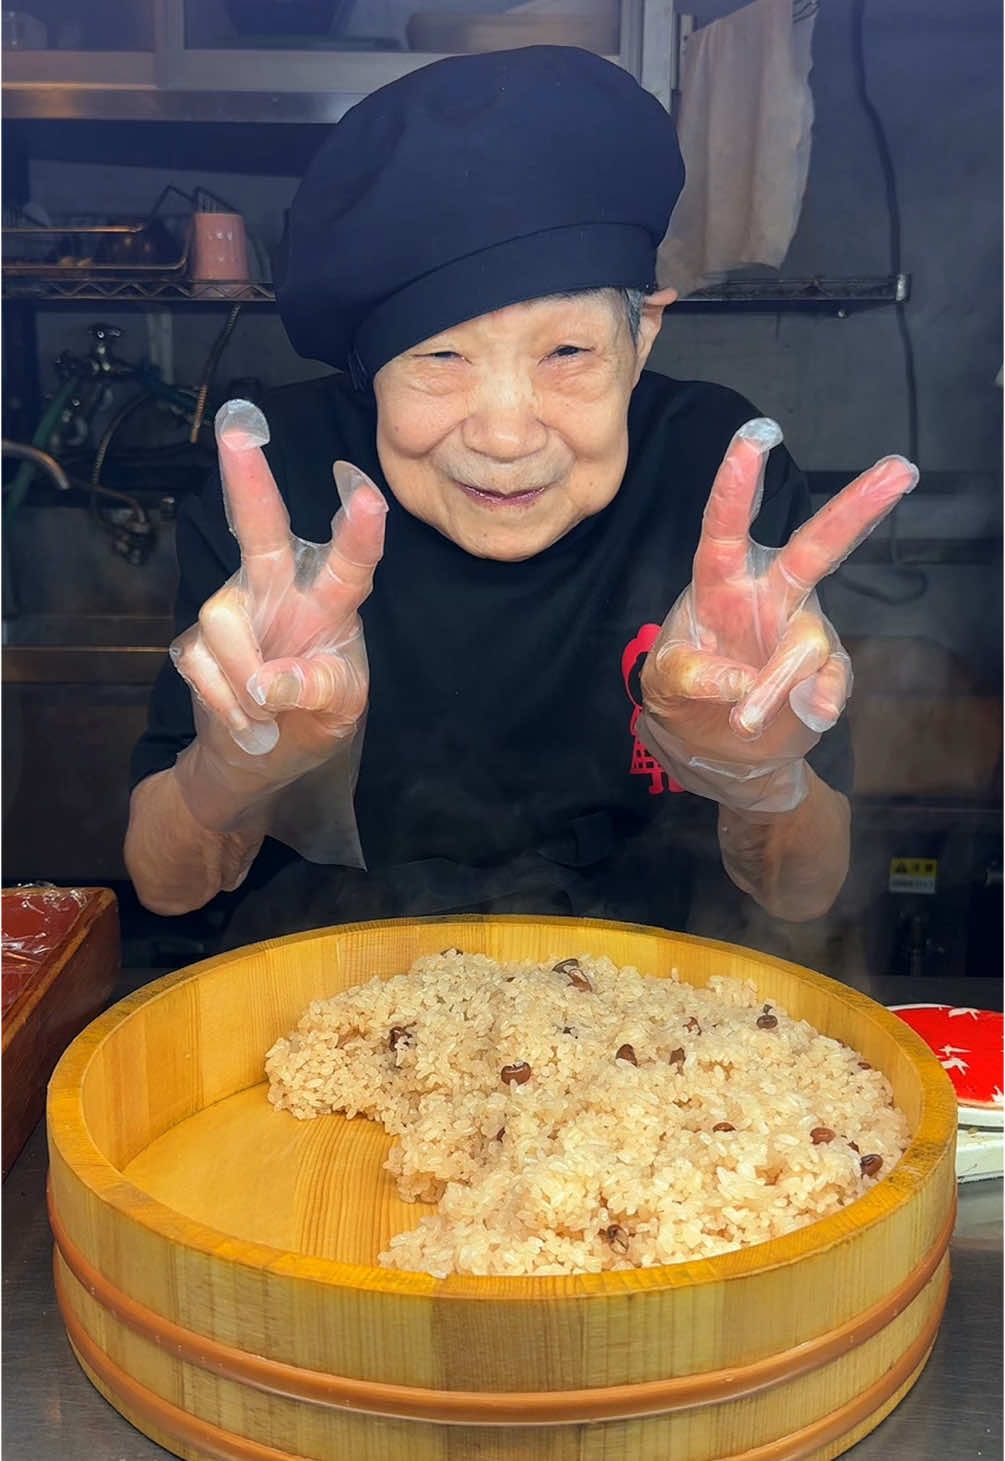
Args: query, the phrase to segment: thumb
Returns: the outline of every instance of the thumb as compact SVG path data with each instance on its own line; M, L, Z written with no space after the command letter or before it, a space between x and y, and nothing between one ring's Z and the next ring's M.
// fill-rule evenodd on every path
M839 718L851 693L853 678L851 663L847 653L842 649L832 654L820 670L794 686L789 693L789 703L792 710L809 729L820 734L830 729Z

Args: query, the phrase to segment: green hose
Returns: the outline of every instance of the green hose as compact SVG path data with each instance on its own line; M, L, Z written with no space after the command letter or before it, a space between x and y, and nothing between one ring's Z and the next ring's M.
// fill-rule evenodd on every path
M45 411L32 439L32 445L44 451L48 449L49 442L59 422L67 403L73 395L79 383L79 377L74 376L61 386ZM22 503L33 481L38 468L33 463L23 462L9 487L4 493L3 513L6 521L10 520Z

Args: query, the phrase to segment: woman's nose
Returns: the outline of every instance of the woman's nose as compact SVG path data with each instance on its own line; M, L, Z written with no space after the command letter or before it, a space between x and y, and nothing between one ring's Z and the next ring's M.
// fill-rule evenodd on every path
M547 430L539 418L536 398L528 382L495 374L481 383L473 397L462 430L462 440L470 450L500 461L515 461L539 451L547 441Z

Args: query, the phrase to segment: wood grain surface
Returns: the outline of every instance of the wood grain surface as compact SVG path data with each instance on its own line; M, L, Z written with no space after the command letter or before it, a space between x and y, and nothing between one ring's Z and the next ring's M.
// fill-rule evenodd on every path
M397 1457L652 1461L764 1461L837 1455L881 1418L916 1375L932 1342L945 1298L954 1197L955 1099L938 1061L902 1022L862 995L782 961L721 944L613 923L497 918L353 925L270 942L224 955L158 982L101 1017L73 1043L52 1080L49 1105L52 1207L67 1252L57 1261L63 1314L90 1373L123 1412L181 1455L278 1456L324 1461ZM703 985L713 972L754 979L762 996L858 1049L888 1075L912 1128L913 1144L889 1177L841 1212L787 1236L712 1259L625 1273L528 1278L432 1278L373 1266L390 1233L415 1222L421 1209L400 1203L381 1164L388 1141L374 1124L334 1117L301 1124L267 1106L262 1079L264 1053L311 1002L369 977L404 972L416 957L452 945L496 957L543 960L587 953ZM744 1390L724 1378L740 1367L761 1380ZM419 1395L421 1421L393 1407ZM601 1420L582 1422L583 1395ZM804 1355L804 1364L773 1363L790 1352ZM192 1342L165 1343L176 1330Z

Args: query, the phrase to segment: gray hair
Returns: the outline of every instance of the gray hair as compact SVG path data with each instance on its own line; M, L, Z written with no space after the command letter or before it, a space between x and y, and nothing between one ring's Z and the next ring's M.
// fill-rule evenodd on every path
M602 287L560 293L550 297L565 299L599 297L614 294L623 308L633 344L638 342L642 313L645 297L645 291L636 288Z
M645 294L643 290L631 288L626 288L619 291L622 297L626 312L628 325L633 343L637 343L639 334Z

